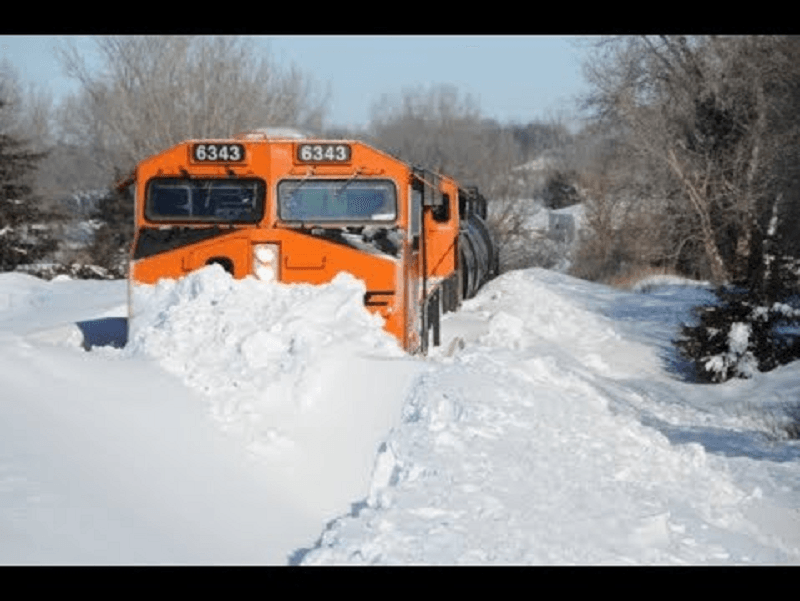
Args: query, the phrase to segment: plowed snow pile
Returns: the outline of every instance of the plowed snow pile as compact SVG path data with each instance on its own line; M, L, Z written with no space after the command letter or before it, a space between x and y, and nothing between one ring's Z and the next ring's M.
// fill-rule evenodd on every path
M364 285L345 273L326 286L288 286L249 279L236 281L216 265L175 280L135 289L135 311L125 348L96 347L85 353L96 326L109 325L105 319L69 323L79 312L58 307L71 289L76 309L94 296L94 307L105 307L98 290L115 291L111 307L125 300L125 283L46 282L1 273L0 356L0 563L287 563L295 551L312 543L325 524L367 493L377 449L399 417L408 392L423 364L406 356L363 305ZM68 317L64 322L40 319L41 306Z
M344 491L352 481L367 478L379 440L374 437L385 434L399 416L411 378L423 366L407 357L394 338L383 331L381 318L363 308L364 284L347 273L340 274L329 284L321 286L266 283L253 278L235 280L214 264L179 281L163 280L154 286L137 286L126 355L130 357L144 356L156 359L163 368L181 378L186 385L201 392L209 403L209 413L222 429L244 443L248 450L271 460L274 468L297 481L305 477L329 484L333 472L344 478ZM363 467L344 476L331 467L340 460ZM389 389L385 385L389 380L396 383ZM350 442L341 445L341 438L350 438Z
M351 380L368 353L372 359L404 356L396 341L382 330L381 318L368 313L363 306L364 285L348 274L341 274L326 286L268 284L252 278L234 281L218 266L211 266L179 281L163 280L158 285L136 287L135 306L126 354L153 357L167 370L179 376L187 385L203 392L211 402L211 413L225 428L244 433L252 450L267 452L276 445L292 443L283 433L297 415L322 408L326 412L341 401L353 403L351 392L364 392L362 383ZM354 407L338 407L349 413Z
M655 349L620 336L620 324L580 305L603 288L536 270L503 275L464 307L457 319L483 320L486 326L475 342L419 381L405 408L403 424L395 429L382 449L370 494L360 512L333 522L303 562L310 564L337 563L421 564L643 564L797 562L800 557L797 511L773 507L755 511L762 493L749 482L743 488L728 472L728 465L715 461L698 442L674 443L656 429L642 424L643 417L669 399L662 390L666 386L680 392L679 383L664 376ZM752 519L765 514L781 515L783 541L775 530L762 530ZM696 408L677 403L677 419L692 419Z

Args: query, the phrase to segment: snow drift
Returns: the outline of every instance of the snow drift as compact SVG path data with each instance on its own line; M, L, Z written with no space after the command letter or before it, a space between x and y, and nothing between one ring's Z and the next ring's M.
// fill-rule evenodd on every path
M746 380L706 387L686 382L670 341L691 306L710 299L703 287L655 283L644 293L626 293L539 269L505 273L442 322L444 343L426 358L406 356L362 304L364 285L345 273L326 286L287 286L248 279L235 281L215 265L177 281L138 288L127 341L118 332L127 310L125 282L42 281L0 273L0 563L144 564L699 564L800 563L800 446L779 435L800 390L797 363Z
M713 411L707 401L714 393L687 395L688 387L666 375L656 346L631 340L630 329L598 311L604 296L616 302L616 315L625 314L625 304L642 305L641 296L623 294L542 270L509 273L490 284L454 319L482 319L486 326L474 343L419 381L405 407L403 423L393 431L383 448L364 508L331 523L313 550L303 557L306 564L663 564L797 562L800 557L800 516L796 510L762 503L762 489L729 474L736 461L721 462L691 437L673 437L674 431L695 421L698 412Z
M354 411L354 393L378 398L387 396L380 379L394 374L377 372L372 392L367 382L354 380L349 372L375 371L375 365L365 366L380 359L405 357L394 339L383 331L381 318L367 312L363 305L364 284L345 272L325 286L299 285L289 286L250 278L240 281L233 280L222 268L214 264L179 281L165 280L154 286L136 286L126 357L146 356L155 359L166 370L180 377L186 384L208 396L212 416L227 429L238 429L252 450L266 451L277 444L291 444L283 432L295 418L307 420L314 411Z
M345 273L327 286L286 286L252 280L236 281L215 265L178 280L135 289L135 312L125 349L87 345L87 304L98 316L127 313L125 282L43 282L27 276L0 276L4 305L0 312L0 372L4 391L0 408L0 522L0 563L286 563L296 549L309 545L327 521L347 510L353 500L367 493L377 448L400 416L407 389L422 365L409 359L362 304L364 285Z

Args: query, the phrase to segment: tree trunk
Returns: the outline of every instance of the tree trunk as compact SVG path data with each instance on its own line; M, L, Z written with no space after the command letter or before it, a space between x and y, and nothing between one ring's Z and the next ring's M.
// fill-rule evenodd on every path
M701 228L702 238L705 254L708 261L713 283L719 285L729 282L729 272L719 250L711 221L708 202L703 192L694 185L675 155L674 150L670 149L668 152L667 161L670 167L686 188L691 203L699 219Z

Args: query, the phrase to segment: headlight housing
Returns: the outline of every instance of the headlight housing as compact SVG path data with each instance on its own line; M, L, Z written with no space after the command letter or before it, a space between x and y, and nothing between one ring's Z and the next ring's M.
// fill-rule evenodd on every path
M258 244L253 246L253 271L255 276L262 281L273 281L278 280L279 272L280 258L279 245L275 244Z

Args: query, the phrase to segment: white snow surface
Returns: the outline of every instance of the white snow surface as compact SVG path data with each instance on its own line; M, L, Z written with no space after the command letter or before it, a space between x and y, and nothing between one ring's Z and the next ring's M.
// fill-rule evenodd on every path
M622 292L540 269L506 272L443 321L443 343L426 358L407 356L362 305L364 284L345 273L326 286L291 286L248 279L235 281L216 265L177 281L137 287L129 325L126 282L54 280L48 283L22 274L0 274L0 564L438 564L631 565L800 564L800 444L781 435L800 392L800 363L719 385L690 384L670 342L692 305L712 299L707 288L668 281L649 284L645 292Z

